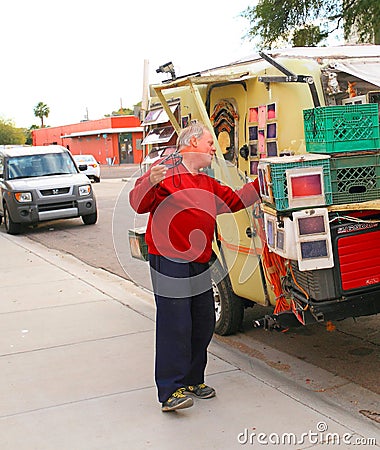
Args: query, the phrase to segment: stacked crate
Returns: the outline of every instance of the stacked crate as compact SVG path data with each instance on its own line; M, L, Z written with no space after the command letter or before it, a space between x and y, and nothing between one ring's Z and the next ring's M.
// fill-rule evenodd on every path
M332 204L342 204L362 202L380 199L380 164L379 113L377 104L362 104L360 105L332 106L309 109L303 111L306 151L311 153L331 155L330 164L332 187Z
M327 206L332 204L332 192L330 162L330 155L305 154L303 155L262 158L258 165L258 174L261 197L264 205L264 222L267 246L270 250L284 258L297 261L300 271L333 267L333 260Z
M317 155L307 154L305 155L299 155L276 157L262 158L259 163L258 168L258 173L261 198L265 204L279 212L288 212L295 209L301 209L306 207L332 205L332 188L330 172L330 155ZM300 206L296 207L292 205L293 198L289 184L290 177L304 176L306 182L309 175L311 180L313 173L318 173L318 170L321 174L320 186L322 195L317 199L315 195L311 192L309 197L306 195Z

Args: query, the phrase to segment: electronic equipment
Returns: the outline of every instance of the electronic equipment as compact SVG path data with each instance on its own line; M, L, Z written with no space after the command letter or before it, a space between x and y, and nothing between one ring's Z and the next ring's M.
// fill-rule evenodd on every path
M297 259L296 245L293 221L288 217L276 217L275 215L264 213L264 222L268 248L274 252L287 259Z
M323 177L323 167L305 167L301 168L286 169L286 175L288 191L288 203L290 209L325 205L325 197Z
M341 220L332 226L331 231L332 237L339 262L338 266L342 289L343 293L365 288L369 290L375 288L380 282L380 218L376 221L357 221L345 222Z
M336 221L330 222L330 228L334 258L337 262L334 267L325 269L300 271L298 261L291 261L292 270L298 285L308 293L310 299L314 301L323 301L336 299L342 296L353 295L357 292L363 293L378 289L380 282L380 221L360 221L348 220L342 216Z
M331 239L328 213L327 208L319 208L293 212L293 219L295 226L295 234L297 258L300 271L323 269L329 268L334 266L334 262Z
M258 168L258 176L260 192L263 202L268 204L278 211L282 211L306 208L314 206L323 206L332 204L330 165L330 155L316 155L308 154L306 155L296 155L277 157L263 158L259 161Z

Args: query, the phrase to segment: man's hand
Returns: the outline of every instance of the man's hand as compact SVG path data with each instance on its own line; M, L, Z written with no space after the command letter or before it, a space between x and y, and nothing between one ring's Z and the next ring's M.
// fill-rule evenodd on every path
M165 177L166 176L167 168L163 165L157 164L159 165L156 165L151 168L150 177L149 176L150 181L153 186L161 182Z

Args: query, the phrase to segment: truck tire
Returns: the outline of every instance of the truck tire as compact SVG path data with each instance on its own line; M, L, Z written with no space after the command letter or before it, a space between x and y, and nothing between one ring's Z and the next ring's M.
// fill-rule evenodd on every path
M236 333L239 329L243 320L244 310L244 305L242 299L237 296L233 293L231 283L228 274L223 278L220 262L216 261L211 266L211 273L212 285L214 296L216 320L215 333L223 336Z
M97 221L97 211L91 214L82 216L82 220L85 225L92 225L96 223Z
M4 215L4 222L5 228L7 233L13 235L17 235L21 233L22 229L22 225L19 223L15 223L11 218L6 204L4 204L4 209L3 207Z

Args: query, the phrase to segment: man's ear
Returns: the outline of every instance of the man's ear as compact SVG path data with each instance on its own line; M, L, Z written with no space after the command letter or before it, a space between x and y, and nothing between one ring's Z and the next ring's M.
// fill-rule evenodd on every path
M194 136L193 135L190 139L190 143L192 147L197 147L198 145L198 141L196 137Z

